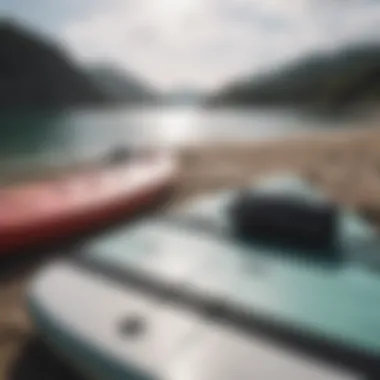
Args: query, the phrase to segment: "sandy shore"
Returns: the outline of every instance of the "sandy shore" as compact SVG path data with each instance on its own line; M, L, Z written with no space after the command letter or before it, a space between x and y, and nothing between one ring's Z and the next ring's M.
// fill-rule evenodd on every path
M340 202L352 205L363 210L376 210L380 205L380 130L372 130L347 133L323 134L310 135L300 138L262 143L228 144L210 147L196 147L185 149L181 152L182 169L181 174L181 197L188 197L200 192L211 191L225 187L245 185L251 183L253 179L262 177L272 173L283 172L296 172L321 186Z
M229 144L183 148L179 153L181 168L179 176L180 186L177 203L182 202L198 194L233 186L242 186L252 182L255 178L282 171L290 171L299 173L325 188L330 194L341 202L358 208L380 225L380 130L308 135L294 139L261 143ZM16 275L1 280L0 291L0 379L21 379L22 376L8 376L9 370L14 373L25 343L32 336L32 329L24 309L23 296L26 281L32 271L39 263L35 261L32 265L25 268ZM30 374L26 378L45 379L42 373L33 374L25 369ZM40 357L35 360L44 360Z

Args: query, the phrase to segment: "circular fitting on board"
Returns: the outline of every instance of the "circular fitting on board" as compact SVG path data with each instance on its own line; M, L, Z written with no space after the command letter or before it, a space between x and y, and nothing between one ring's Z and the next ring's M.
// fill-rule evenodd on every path
M139 315L131 315L124 318L119 322L118 329L119 332L123 337L128 338L134 339L138 338L143 334L145 333L146 329L146 322L145 318Z

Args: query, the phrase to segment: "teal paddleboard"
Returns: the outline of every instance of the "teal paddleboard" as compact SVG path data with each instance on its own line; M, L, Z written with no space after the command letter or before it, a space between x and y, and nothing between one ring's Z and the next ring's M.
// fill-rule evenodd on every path
M210 380L247 378L284 379L318 379L359 378L367 372L376 373L380 354L380 278L376 269L379 246L376 230L350 209L339 210L337 233L339 260L328 260L337 255L324 255L324 260L297 249L261 242L245 242L233 236L226 211L235 195L234 190L219 194L203 197L176 212L126 228L116 230L89 243L78 253L69 259L53 263L36 275L28 292L29 308L34 321L51 345L84 371L101 378L172 379ZM325 195L296 178L284 177L260 183L255 189L265 192L290 192L315 202L325 202Z

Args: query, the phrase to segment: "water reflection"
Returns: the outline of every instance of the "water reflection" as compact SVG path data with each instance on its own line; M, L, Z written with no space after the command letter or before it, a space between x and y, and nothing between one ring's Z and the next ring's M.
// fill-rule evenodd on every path
M157 142L158 140L161 144L169 147L178 146L200 142L204 136L204 130L202 131L200 120L201 116L200 110L193 108L183 108L181 109L175 109L171 112L168 113L162 112L160 116L157 120L157 126L155 129Z
M8 156L24 154L25 155L33 155L44 149L45 146L49 144L49 141L53 141L60 132L52 122L56 118L61 117L55 113L43 114L39 113L27 114L9 114L0 114L0 121L1 125L0 132L0 151L2 156Z

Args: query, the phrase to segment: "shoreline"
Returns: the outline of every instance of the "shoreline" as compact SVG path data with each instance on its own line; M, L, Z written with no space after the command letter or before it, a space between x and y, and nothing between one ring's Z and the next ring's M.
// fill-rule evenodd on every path
M279 172L293 172L313 181L315 185L320 186L335 199L344 204L367 211L372 208L380 213L380 128L360 131L310 134L276 141L221 144L184 148L180 153L182 165L180 179L181 186L187 197L199 192L216 190L231 186L244 186L251 183L254 179Z

